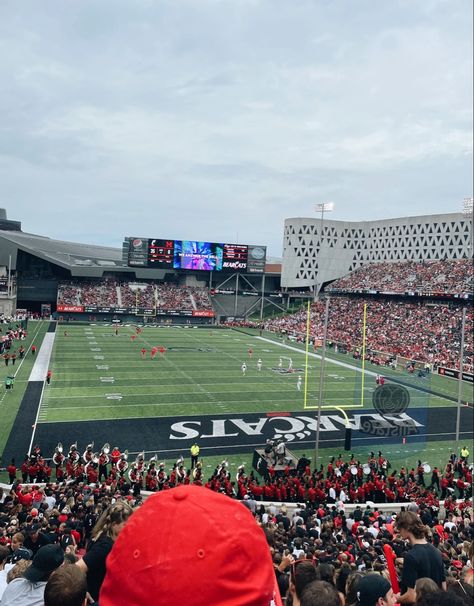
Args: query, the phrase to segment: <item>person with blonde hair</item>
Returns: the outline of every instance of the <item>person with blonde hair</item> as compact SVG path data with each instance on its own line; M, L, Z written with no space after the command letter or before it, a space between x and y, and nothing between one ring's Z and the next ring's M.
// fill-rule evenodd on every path
M105 577L106 569L106 560L119 534L133 511L132 507L125 501L117 501L106 509L99 518L92 531L91 538L87 551L83 558L77 561L75 565L82 569L87 574L87 587L89 595L97 602L102 583Z

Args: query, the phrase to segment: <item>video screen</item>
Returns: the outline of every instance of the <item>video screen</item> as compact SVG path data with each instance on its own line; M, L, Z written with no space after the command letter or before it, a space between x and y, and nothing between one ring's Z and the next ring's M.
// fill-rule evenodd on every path
M174 261L173 268L178 269L203 270L210 271L219 271L222 269L223 255L223 244L219 244L207 242L189 241L183 241L175 240L174 245Z

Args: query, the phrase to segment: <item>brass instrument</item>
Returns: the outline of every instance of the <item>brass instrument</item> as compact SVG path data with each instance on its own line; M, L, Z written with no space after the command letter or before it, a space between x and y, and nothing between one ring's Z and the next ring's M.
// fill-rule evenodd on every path
M92 449L93 451L94 442L88 444L83 454L83 460L86 461L90 461L91 457Z
M77 441L69 447L68 458L70 459L72 463L77 464L80 458L80 455L77 449Z
M109 452L110 454L110 445L107 443L105 443L101 450L101 455L104 455L104 465L107 465L110 461Z
M55 449L55 451L52 458L53 462L56 466L60 466L62 463L64 459L63 451L63 447L61 443L59 442Z

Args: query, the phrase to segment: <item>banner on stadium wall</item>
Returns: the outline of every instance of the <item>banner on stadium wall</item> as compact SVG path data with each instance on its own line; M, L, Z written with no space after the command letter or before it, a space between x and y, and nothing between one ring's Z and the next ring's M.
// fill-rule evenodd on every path
M84 312L84 306L80 305L72 305L58 304L57 307L57 311L59 312L74 313L80 313Z
M443 367L438 367L438 374L444 376L452 378L459 379L459 371L455 369L451 369ZM462 380L470 383L474 383L474 375L469 373L463 372L462 375Z
M87 313L91 314L102 313L110 313L118 315L128 314L132 314L144 316L175 316L198 317L214 317L214 310L168 310L148 308L124 307L107 307L91 306L73 305L57 304L57 312L68 313Z

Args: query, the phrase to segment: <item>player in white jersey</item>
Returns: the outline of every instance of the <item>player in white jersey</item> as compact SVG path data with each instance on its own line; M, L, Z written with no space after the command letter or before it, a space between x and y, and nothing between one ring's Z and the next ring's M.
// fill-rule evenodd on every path
M259 358L257 362L257 370L260 371L261 371L262 367L262 360Z
M297 381L297 390L300 391L301 389L302 383L302 379L301 375L299 375Z
M293 363L292 358L289 358L288 369L289 373L290 372L293 370Z
M283 365L283 361L281 357L280 356L279 361L278 368L281 369L282 369Z
M247 366L245 362L243 362L241 368L242 373L245 377L246 374Z

